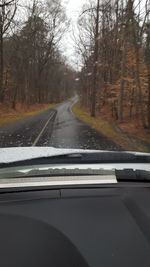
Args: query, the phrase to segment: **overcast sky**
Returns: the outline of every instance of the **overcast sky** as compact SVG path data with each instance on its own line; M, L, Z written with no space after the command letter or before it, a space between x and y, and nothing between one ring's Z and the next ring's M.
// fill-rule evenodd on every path
M71 18L74 19L76 18L78 13L80 10L82 6L85 2L85 0L64 0L62 1L64 5L65 6L67 11L67 15Z
M77 61L75 57L74 44L72 37L72 30L75 26L77 22L78 16L82 8L83 4L87 3L86 2L86 0L62 0L62 2L65 8L66 8L66 12L69 19L71 20L70 31L67 35L63 41L64 43L64 53L67 57L69 62L74 65L78 62Z

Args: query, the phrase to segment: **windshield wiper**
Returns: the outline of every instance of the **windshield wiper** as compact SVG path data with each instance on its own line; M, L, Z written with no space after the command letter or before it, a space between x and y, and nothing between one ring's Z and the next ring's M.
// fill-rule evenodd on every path
M74 153L49 157L45 157L33 158L28 160L20 161L9 163L0 163L0 168L13 167L22 166L50 164L82 164L109 163L150 163L150 154L145 154L125 152L109 152L105 151L107 152L97 152L85 153L87 152L79 153Z
M150 182L150 171L141 170L125 169L123 170L116 170L115 172L117 181L122 182Z

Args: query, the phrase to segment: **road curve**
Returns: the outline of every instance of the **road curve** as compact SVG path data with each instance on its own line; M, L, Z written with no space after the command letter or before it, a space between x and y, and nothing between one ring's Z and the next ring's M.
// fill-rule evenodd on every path
M29 117L5 127L0 128L0 147L30 146L53 146L59 148L77 148L90 149L113 150L120 150L120 147L103 135L97 132L97 131L78 119L72 112L71 107L76 100L75 98L67 102L59 105L52 110L48 110L34 116Z

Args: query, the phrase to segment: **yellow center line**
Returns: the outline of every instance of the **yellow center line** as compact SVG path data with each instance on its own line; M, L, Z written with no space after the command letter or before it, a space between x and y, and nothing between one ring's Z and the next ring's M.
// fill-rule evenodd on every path
M55 111L49 118L45 125L44 126L39 134L35 140L32 145L32 147L36 146L38 142L45 130L48 124L53 117L54 117L55 113Z

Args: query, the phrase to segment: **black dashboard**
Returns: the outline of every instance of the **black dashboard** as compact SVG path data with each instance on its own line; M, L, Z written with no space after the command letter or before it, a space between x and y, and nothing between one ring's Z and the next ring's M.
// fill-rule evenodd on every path
M118 184L114 185L102 186L84 188L34 189L33 191L3 192L0 193L0 266L31 267L56 267L60 266L69 267L82 267L86 266L95 267L150 267L150 186L147 182L143 184L127 183Z

